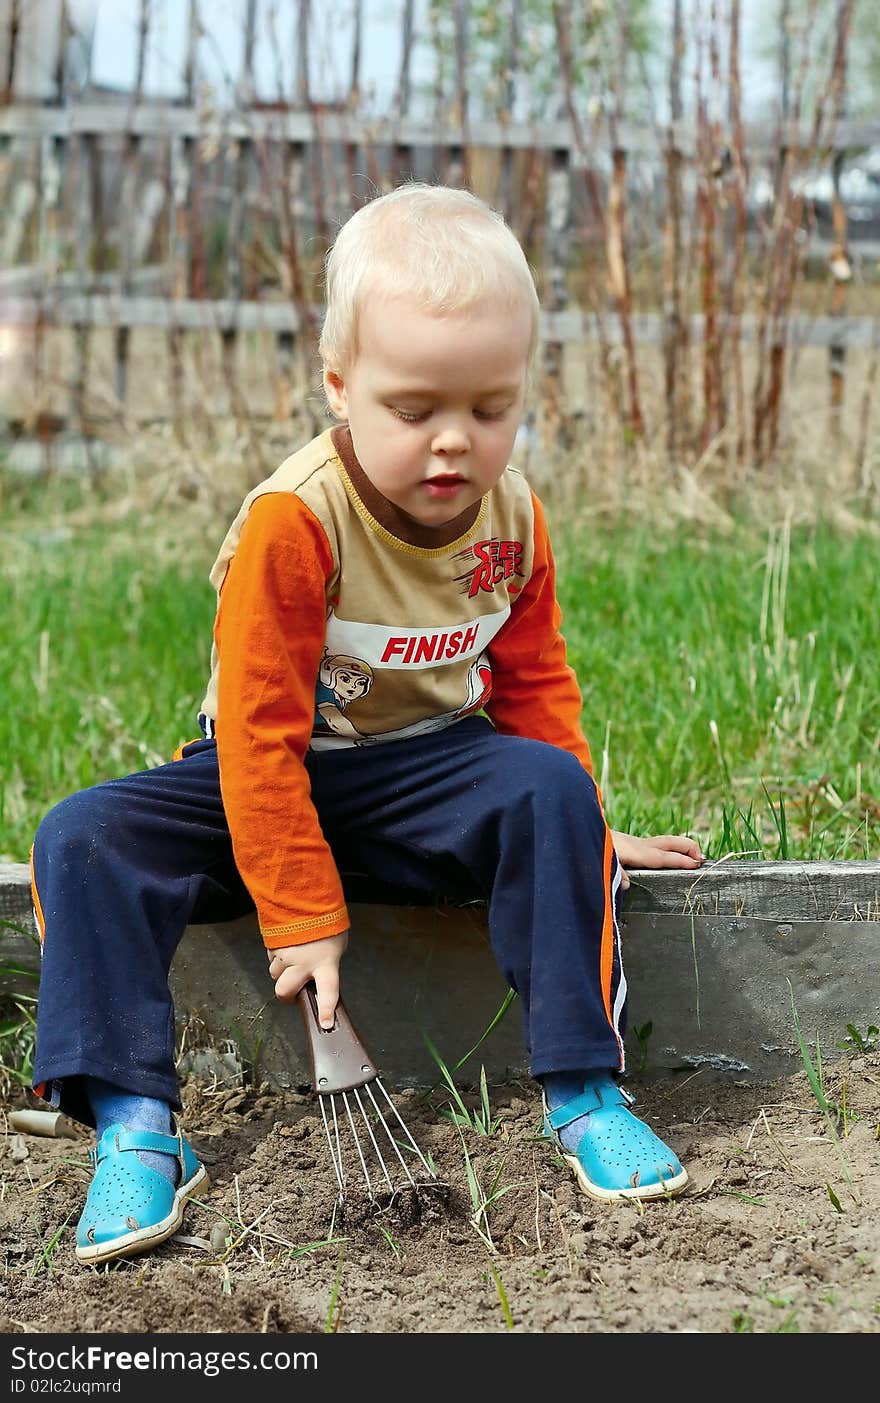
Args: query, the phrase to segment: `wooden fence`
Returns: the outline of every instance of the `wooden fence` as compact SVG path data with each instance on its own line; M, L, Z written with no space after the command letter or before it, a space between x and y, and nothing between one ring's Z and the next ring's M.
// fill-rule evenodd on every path
M668 449L702 451L726 429L737 457L764 460L777 449L786 355L804 344L829 348L830 413L840 415L846 349L877 350L877 319L846 316L846 293L855 269L838 182L846 154L880 142L880 123L847 121L840 91L850 6L839 6L838 44L820 101L812 114L800 100L777 128L750 129L738 114L738 30L731 24L728 122L711 121L704 91L693 120L674 114L663 130L627 122L619 106L591 116L579 105L571 77L570 6L554 5L566 110L557 121L472 118L466 71L467 4L455 4L455 88L430 120L409 112L413 5L402 4L401 66L395 112L368 118L358 104L361 6L357 5L349 98L331 107L308 95L309 4L299 5L299 61L295 101L260 104L254 99L253 56L259 9L255 0L245 4L242 67L235 108L211 109L198 101L199 7L191 0L180 103L151 101L142 92L151 6L143 0L133 90L114 99L70 91L68 62L59 41L54 91L43 102L21 101L15 87L16 46L23 10L11 3L5 58L6 107L0 107L0 186L3 204L0 322L39 363L43 338L53 328L69 328L75 348L68 414L87 434L95 430L89 406L90 344L96 329L109 329L113 342L113 390L120 407L128 398L132 334L147 328L164 332L173 366L181 363L183 336L196 330L220 335L225 373L234 382L238 337L259 330L275 337L279 382L275 403L283 414L296 369L311 364L320 318L320 261L336 227L370 195L412 177L470 186L502 210L529 253L543 294L542 421L551 437L565 439L567 414L561 366L566 343L595 342L612 410L634 438L646 434L637 346L658 345L665 367L665 429ZM823 161L836 175L830 227L820 239L799 176ZM795 293L810 252L825 263L829 290L825 315L798 314ZM750 204L750 179L759 165L773 173L773 206ZM751 397L744 384L742 345L751 346L755 368ZM634 249L651 275L647 288L634 292ZM681 5L674 4L677 43L683 41Z

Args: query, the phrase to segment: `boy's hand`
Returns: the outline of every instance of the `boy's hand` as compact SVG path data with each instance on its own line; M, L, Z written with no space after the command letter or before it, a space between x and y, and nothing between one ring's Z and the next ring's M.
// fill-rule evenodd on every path
M681 868L692 869L700 866L705 859L700 848L693 839L680 835L665 835L647 838L643 838L620 832L612 831L614 846L622 869L628 867L649 869L664 868ZM631 884L625 872L621 871L623 890Z
M274 982L276 997L283 1002L293 1003L302 988L311 980L315 981L319 1023L321 1027L328 1030L333 1027L336 1006L339 998L339 965L348 942L348 931L308 943L268 951L269 959L269 973Z

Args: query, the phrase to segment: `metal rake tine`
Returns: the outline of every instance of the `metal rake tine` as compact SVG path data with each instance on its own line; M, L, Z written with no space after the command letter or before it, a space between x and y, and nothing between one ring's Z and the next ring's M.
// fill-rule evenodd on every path
M393 1184L380 1149L372 1129L367 1112L364 1107L357 1088L353 1088L353 1093L360 1109L364 1122L383 1172L389 1189L393 1192Z
M337 1154L334 1150L333 1140L331 1136L328 1120L324 1103L325 1098L319 1095L318 1100L320 1107L331 1158L339 1187L339 1201L342 1202L344 1198L344 1179L342 1169L341 1149L339 1143L338 1126L336 1119L335 1104L333 1108L333 1116L336 1133L336 1149L339 1156L337 1161Z
M343 1191L344 1189L345 1172L337 1114L337 1110L335 1101L335 1097L331 1096L331 1105L333 1116L334 1129L336 1145L336 1157L339 1165Z
M379 1121L382 1126L410 1184L414 1189L416 1185L408 1166L392 1133L391 1127L385 1119L369 1084L365 1088L370 1096Z
M415 1152L431 1177L436 1178L435 1172L428 1163L424 1155L408 1129L384 1086L380 1077L376 1075L374 1079L389 1105L411 1147ZM384 1119L377 1105L377 1111L385 1124ZM391 1136L392 1142L399 1153L399 1149ZM407 1171L410 1182L414 1182ZM400 1155L402 1163L406 1166Z
M318 1019L315 984L311 982L300 990L297 997L303 1017L309 1045L313 1088L320 1098L330 1096L336 1144L335 1149L322 1102L322 1115L342 1201L344 1192L345 1171L340 1139L336 1095L342 1096L355 1148L359 1159L368 1196L375 1201L373 1184L347 1092L353 1092L367 1133L389 1189L393 1192L393 1182L366 1107L358 1090L365 1086L375 1113L399 1161L408 1182L415 1189L417 1185L390 1125L373 1094L371 1082L376 1082L409 1147L417 1156L431 1179L436 1175L403 1120L377 1073L375 1065L363 1046L341 1000L337 1004L333 1029L321 1030Z
M341 1093L347 1113L352 1133L366 1183L368 1196L372 1201L374 1197L372 1184L364 1157L352 1114L349 1104L346 1092Z

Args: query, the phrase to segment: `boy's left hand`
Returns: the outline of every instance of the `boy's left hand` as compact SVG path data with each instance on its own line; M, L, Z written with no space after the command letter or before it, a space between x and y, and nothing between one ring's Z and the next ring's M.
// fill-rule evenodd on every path
M621 868L622 884L624 891L631 884L624 869L628 867L649 869L666 868L694 869L700 866L705 858L696 840L680 835L665 835L643 838L620 832L612 831L612 837Z

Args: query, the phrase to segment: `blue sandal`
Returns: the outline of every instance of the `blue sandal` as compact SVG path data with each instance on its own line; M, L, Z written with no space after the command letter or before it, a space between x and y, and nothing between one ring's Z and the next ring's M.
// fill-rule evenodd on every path
M76 1257L81 1262L94 1265L147 1251L173 1235L181 1226L186 1201L198 1190L208 1185L208 1175L178 1128L173 1136L145 1130L129 1131L122 1123L109 1126L90 1155L95 1172L77 1228ZM169 1154L178 1160L181 1176L176 1187L167 1177L140 1161L137 1151Z
M609 1076L588 1079L582 1093L551 1112L544 1097L543 1134L554 1141L585 1194L605 1202L629 1199L649 1200L671 1196L683 1190L689 1182L688 1175L676 1156L654 1132L629 1109L634 1099ZM583 1116L587 1116L587 1128L575 1152L565 1148L557 1132Z

